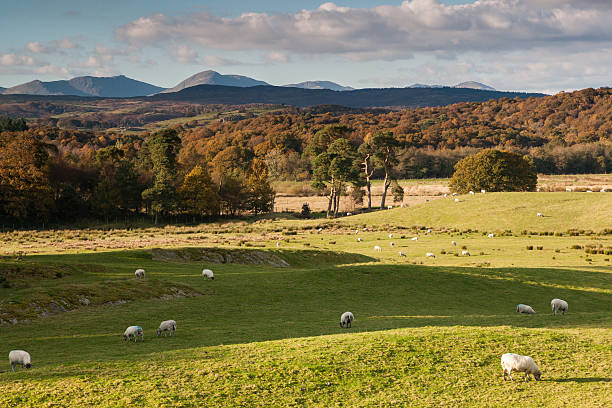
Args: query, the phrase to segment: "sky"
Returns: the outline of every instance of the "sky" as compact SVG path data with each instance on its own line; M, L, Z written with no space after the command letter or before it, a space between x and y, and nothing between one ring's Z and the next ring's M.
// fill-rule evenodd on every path
M191 0L23 0L4 3L0 19L0 86L8 87L36 79L51 81L85 75L104 76L123 75L164 87L172 87L194 73L210 69L226 74L241 74L276 85L313 80L328 80L356 88L377 87L402 87L416 83L450 85L469 80L481 82L502 90L536 91L548 93L611 85L612 59L612 0L338 0L334 2L277 0L248 1L242 0L201 1Z

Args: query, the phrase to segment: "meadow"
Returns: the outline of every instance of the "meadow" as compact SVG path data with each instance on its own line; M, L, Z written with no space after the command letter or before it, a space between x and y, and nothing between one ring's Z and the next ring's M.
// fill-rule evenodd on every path
M331 220L301 220L281 215L181 227L99 228L0 233L0 269L5 279L0 289L0 354L16 348L30 351L34 368L11 373L8 363L0 370L0 406L9 406L289 406L547 406L606 407L612 402L612 193L490 193L436 201ZM542 371L542 382L503 381L498 358L507 351L532 356ZM144 327L145 342L123 343L122 332L132 323ZM160 320L176 319L176 337L155 337ZM552 316L549 300L556 297L569 301L568 314ZM357 318L350 330L339 328L339 315L349 309ZM516 303L531 304L537 315L517 315ZM207 282L200 277L203 266L214 269L216 280ZM148 271L144 281L133 278L136 267ZM221 252L224 263L209 262ZM426 258L425 252L435 252L436 259ZM290 266L274 266L280 258ZM56 311L51 303L70 311ZM472 256L460 256L464 247Z

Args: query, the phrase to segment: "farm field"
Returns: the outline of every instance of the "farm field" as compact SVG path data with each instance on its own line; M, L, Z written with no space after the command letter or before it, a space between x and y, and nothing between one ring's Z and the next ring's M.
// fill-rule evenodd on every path
M34 368L12 373L7 361L0 369L0 406L324 406L564 406L605 407L612 401L612 233L612 193L490 193L461 196L459 204L450 199L331 220L298 220L286 216L179 227L29 231L0 234L0 268L6 281L0 287L0 354L16 348L30 351ZM532 356L542 371L542 382L503 381L498 358L507 351ZM120 335L132 323L144 327L145 342L124 343ZM160 320L176 319L176 337L168 338L154 336ZM570 302L566 316L552 316L549 303L554 296ZM339 328L339 315L349 309L357 317L351 330ZM531 304L537 315L516 315L516 303ZM200 277L203 266L214 269L216 280L207 282ZM136 267L148 271L145 281L133 278ZM437 258L425 258L425 252L434 252ZM221 256L225 263L210 262ZM471 256L460 256L465 247ZM58 305L71 311L58 312Z

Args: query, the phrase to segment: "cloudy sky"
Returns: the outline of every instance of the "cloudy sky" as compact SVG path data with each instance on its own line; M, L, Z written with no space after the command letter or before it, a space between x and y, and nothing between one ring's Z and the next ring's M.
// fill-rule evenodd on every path
M80 75L110 76L120 74L169 88L196 72L212 69L225 74L242 74L277 85L308 80L328 80L355 87L402 87L416 82L449 85L468 80L483 82L501 90L524 90L554 93L559 91L612 85L612 1L608 0L369 0L338 0L334 2L277 0L248 1L240 0L197 1L193 0L21 0L3 4L0 43L0 86L7 87L35 79L48 80L65 79Z

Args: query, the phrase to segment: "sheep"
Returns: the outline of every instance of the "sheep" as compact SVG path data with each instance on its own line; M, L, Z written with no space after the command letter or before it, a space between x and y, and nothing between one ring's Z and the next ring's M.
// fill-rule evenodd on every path
M346 215L346 216L350 216L353 214L351 212L347 212Z
M359 229L356 229L355 232L355 234L358 234L359 233Z
M556 298L551 301L551 305L553 313L555 316L557 311L562 311L560 312L564 315L568 308L568 304L566 301Z
M377 252L381 252L382 250L382 248L380 246L376 245L375 247L374 245L374 250Z
M504 380L506 380L506 373L510 377L511 382L513 379L510 372L525 372L525 382L527 382L531 373L536 381L540 381L541 373L538 367L530 356L523 356L512 353L506 353L501 356L501 364L503 372Z
M528 314L536 314L535 310L531 307L532 306L522 304L518 304L516 310L517 313Z
M323 231L323 228L320 227L320 229L319 227L317 231L320 233Z
M457 203L461 201L459 198L455 198L454 201L454 202L458 202Z
M364 227L363 230L365 232L368 230L367 227Z
M13 373L15 370L15 366L19 365L23 368L30 369L31 367L31 357L29 353L25 351L21 350L12 350L9 354L9 361L11 365Z
M544 215L542 213L538 212L537 215L537 217L544 217Z
M427 229L427 233L432 233L432 229Z
M405 257L407 256L404 252L400 251L399 252L399 256L401 257Z
M388 235L391 240L393 238L393 234L391 233Z
M462 252L462 256L471 256L468 250L463 250Z
M159 327L157 330L157 336L159 337L163 331L165 338L166 336L166 331L170 332L170 336L173 336L175 332L176 328L176 321L174 320L167 320L161 322Z
M341 316L340 323L340 327L342 327L351 328L352 322L353 320L354 322L354 315L350 312L344 312Z
M280 247L280 241L278 241L277 240L276 245L277 248Z
M139 279L144 279L145 277L145 270L143 269L137 269L135 272L135 277Z
M360 236L358 239L357 237L357 242L362 242L362 238Z
M390 242L390 246L393 247L395 245L394 242Z
M144 340L144 336L142 327L138 326L129 326L125 331L123 335L124 342L125 341L127 341L133 338L135 343L137 340L137 336L140 335L143 342Z
M418 236L414 237L410 240L414 241L418 241Z
M471 195L475 195L475 192L473 191L469 191L470 196Z
M203 269L202 274L203 278L207 280L210 279L210 280L214 280L214 274L212 270L208 269Z
M496 235L494 233L490 233L486 236L489 238L492 238Z
M392 205L388 205L387 208L387 209L391 209L394 207Z
M457 196L457 193L455 192L451 194L453 195L451 196Z
M486 190L482 189L479 191L483 194L487 193L486 192Z
M573 192L573 188L569 187L566 187L565 190L567 192Z
M426 257L428 257L435 258L435 254L430 252L428 252L427 254L426 252Z
M448 196L448 194L446 193L442 195L444 196L442 197L447 198Z
M451 244L454 246L458 245L457 244L457 242L455 241L451 241Z

